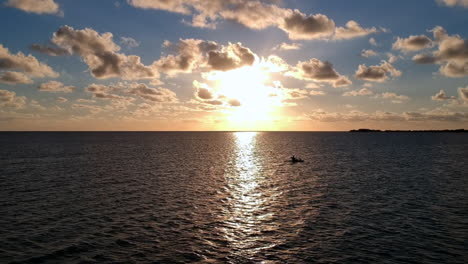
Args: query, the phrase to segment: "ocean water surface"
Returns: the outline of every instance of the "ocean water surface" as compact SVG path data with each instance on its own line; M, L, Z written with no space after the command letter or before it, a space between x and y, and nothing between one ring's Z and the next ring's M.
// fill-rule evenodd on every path
M391 133L207 132L76 132L18 133L0 133L0 263L325 263L468 263L468 135L449 133ZM286 162L292 154L304 158L304 163Z

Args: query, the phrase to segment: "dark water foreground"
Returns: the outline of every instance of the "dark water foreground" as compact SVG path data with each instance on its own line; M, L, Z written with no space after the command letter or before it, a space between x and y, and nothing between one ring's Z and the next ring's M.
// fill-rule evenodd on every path
M415 133L204 133L0 133L0 263L19 262L42 263L108 263L121 262L186 263L190 262L235 263L468 263L468 135L440 133L423 134ZM304 163L291 164L285 161L291 153L306 159Z

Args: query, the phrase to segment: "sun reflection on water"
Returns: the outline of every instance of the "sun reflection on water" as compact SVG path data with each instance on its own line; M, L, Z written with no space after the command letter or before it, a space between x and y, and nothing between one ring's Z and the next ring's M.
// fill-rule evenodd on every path
M262 238L262 232L268 231L272 231L270 225L273 214L269 211L269 207L274 203L275 195L271 195L265 188L265 179L261 172L262 167L261 160L257 152L257 145L256 141L258 133L254 132L238 132L234 134L236 145L236 149L233 157L234 161L233 166L230 172L225 175L228 182L229 194L227 204L227 216L224 231L226 239L230 242L234 254L245 257L254 254L263 249L274 246L272 243L263 243L259 242Z

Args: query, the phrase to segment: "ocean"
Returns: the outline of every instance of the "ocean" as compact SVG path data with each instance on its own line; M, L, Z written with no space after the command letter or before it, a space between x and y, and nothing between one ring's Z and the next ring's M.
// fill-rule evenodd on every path
M359 133L337 132L5 132L0 134L0 263L438 263L468 263L468 133ZM294 154L305 162L292 163L287 160Z

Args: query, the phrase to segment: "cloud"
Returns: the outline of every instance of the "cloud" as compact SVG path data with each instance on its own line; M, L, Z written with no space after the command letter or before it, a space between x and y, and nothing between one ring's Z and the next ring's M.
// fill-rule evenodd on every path
M351 81L345 76L340 75L333 67L331 63L327 61L323 62L315 58L308 61L300 61L296 66L294 70L285 74L299 79L304 80L311 80L317 82L326 82L331 84L335 87L344 86L351 84Z
M235 99L232 99L228 100L228 102L229 106L236 107L237 107L241 106L241 102L239 100Z
M178 101L177 98L176 94L172 91L168 89L164 88L152 88L147 86L147 85L141 83L138 83L130 85L129 93L133 95L136 95L146 100L156 102L172 103Z
M298 10L293 10L288 16L284 18L284 23L279 27L288 33L290 39L313 39L329 37L334 33L335 29L335 25L334 21L330 19L326 16L322 14L310 15L308 16L302 13Z
M376 51L368 49L365 49L361 51L361 56L364 57L368 58L369 57L374 56L378 56L378 53Z
M192 22L185 22L195 27L216 28L217 21L228 20L234 21L248 28L256 30L264 29L268 27L276 27L284 31L288 34L290 39L320 39L330 37L335 33L335 21L322 14L313 14L307 15L297 10L282 8L270 3L275 3L275 1L243 0L212 0L208 1L192 0L176 0L172 1L162 0L126 0L130 5L137 8L162 10L192 16ZM345 28L341 27L337 29L337 38L350 38L362 36L377 32L375 27L364 29L356 21L349 21Z
M41 78L46 77L57 77L60 75L51 68L51 67L38 61L34 56L30 55L25 56L22 52L18 52L16 55L10 53L8 49L1 44L0 45L0 70L20 70L25 73L33 77L37 77Z
M352 84L352 82L348 77L344 76L341 76L331 85L336 88L337 87L344 87Z
M396 50L400 50L406 52L414 51L418 51L432 46L432 40L426 36L424 35L419 35L417 36L413 35L406 38L401 38L399 36L392 46L392 49Z
M462 87L458 88L458 92L460 97L463 101L468 102L468 86L463 88Z
M336 30L334 37L336 39L349 39L353 38L366 36L370 34L376 33L378 32L377 28L374 27L370 28L364 28L360 26L360 24L355 21L351 20L346 23L345 27L337 27Z
M403 122L405 121L410 122L426 122L430 121L441 122L464 122L468 121L468 113L453 112L445 111L410 112L399 113L378 111L373 113L367 113L354 110L344 113L332 112L328 112L321 110L315 110L307 114L307 119L325 122L362 122L375 121L386 122L390 121Z
M302 45L299 43L286 43L284 42L280 44L273 48L275 50L297 50L301 49Z
M196 91L195 92L196 99L197 98L201 100L211 100L217 97L214 92L207 84L203 83L201 83L195 80L194 82L193 80L193 85Z
M404 95L399 95L395 93L389 92L385 92L375 96L375 98L379 98L391 100L392 103L396 103L397 104L402 103L410 99L408 96Z
M289 11L286 9L280 8L275 5L267 4L261 1L243 0L228 0L219 6L219 17L230 20L232 20L248 28L257 30L264 29L271 26L278 26ZM196 27L198 21L203 21L203 19L197 19L195 16L194 23ZM198 18L207 18L206 14Z
M127 2L134 7L146 9L156 9L193 16L190 24L195 27L215 28L217 22L221 19L231 20L250 28L255 29L262 29L279 23L287 10L280 8L275 5L267 4L261 1L235 0L212 0L208 1L190 0L176 0L172 1L162 0L128 0Z
M59 47L52 47L39 44L32 44L30 47L31 50L41 53L51 56L59 56L70 55L69 51L65 49L63 49Z
M371 37L369 40L369 44L371 44L373 46L377 46L377 42L376 42L375 38Z
M361 88L363 89L350 91L343 93L343 96L364 96L373 95L374 93L370 90L367 88Z
M444 4L451 7L458 6L465 7L463 8L468 8L468 0L437 0L438 3Z
M58 4L53 0L8 0L5 4L10 7L16 8L29 13L44 14L55 14L63 16L63 12L60 9Z
M157 61L152 64L160 71L170 75L174 75L178 73L187 73L191 72L196 68L202 64L207 52L218 49L220 47L217 43L209 41L205 41L197 39L181 39L178 44L175 45L169 42L165 42L165 48L174 48L176 51L176 55L169 55L161 58Z
M93 97L93 98L109 100L122 101L130 101L134 98L132 98L125 97L111 93L113 91L115 91L119 89L116 87L97 84L94 83L85 88L86 93L87 92L92 93Z
M189 73L199 68L203 68L212 71L227 71L239 68L245 66L251 66L257 59L257 55L253 53L250 49L244 46L240 43L230 43L226 46L220 45L215 42L195 39L181 39L177 45L168 42L164 43L167 48L175 48L176 53L175 55L171 54L161 58L153 64L158 70L169 75L174 75L180 73Z
M310 96L322 96L326 94L322 91L312 90L313 91L301 89L283 88L282 90L284 94L285 99L290 100L297 100L307 98Z
M443 27L437 26L432 30L437 48L438 49L431 54L418 54L413 57L414 62L422 64L442 64L439 69L439 72L443 75L449 77L461 77L468 76L468 40L464 40L458 35L449 36Z
M449 62L446 64L441 66L439 70L441 74L447 77L459 78L461 77L468 76L468 61L466 62L459 63L455 62Z
M441 101L450 100L457 99L453 96L447 96L444 90L440 90L436 95L430 97L434 101Z
M359 65L358 69L355 74L355 78L368 81L379 82L383 82L387 80L389 74L394 77L400 76L401 74L402 73L395 68L394 69L393 65L386 61L382 61L381 65L376 65L367 67L366 65Z
M68 99L67 99L63 97L58 97L56 101L60 103L63 103L68 102Z
M16 96L16 93L11 91L5 90L0 89L0 106L5 107L19 108L23 108L25 106L26 102L26 97L22 96Z
M140 46L140 42L139 42L134 39L130 37L121 37L120 40L120 44L128 48L135 48L139 46Z
M255 62L256 56L250 49L245 47L240 43L235 43L233 44L229 43L228 47L223 47L222 51L210 51L208 54L208 59L207 63L211 68L213 70L226 71L231 70L245 66L250 66Z
M400 56L396 56L389 52L387 53L386 54L388 58L388 62L392 64L396 62L399 58L403 58Z
M29 84L33 82L28 76L20 72L15 72L7 71L5 72L0 72L0 83L11 84L11 85L20 84Z
M59 92L70 93L72 92L77 88L73 86L66 86L62 83L57 81L51 81L44 83L40 84L37 88L39 91L46 92L52 92L54 93Z
M126 55L119 53L120 47L112 41L113 35L109 32L101 34L90 28L86 28L82 30L76 30L69 26L63 26L54 33L52 40L53 43L63 49L67 49L70 54L78 54L89 67L92 75L97 78L105 79L106 78L117 77L130 80L134 79L153 78L158 77L158 72L152 67L143 65L139 56L131 55Z

